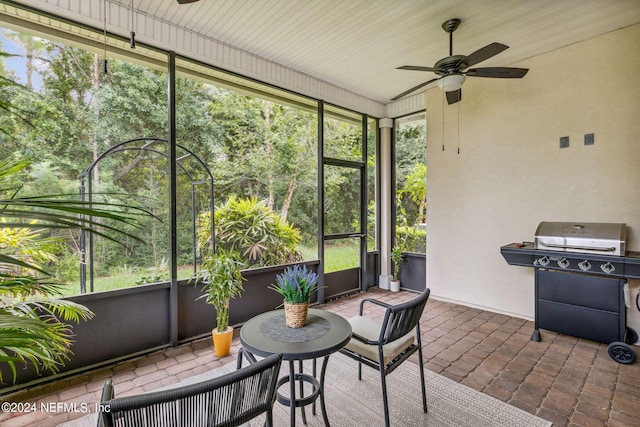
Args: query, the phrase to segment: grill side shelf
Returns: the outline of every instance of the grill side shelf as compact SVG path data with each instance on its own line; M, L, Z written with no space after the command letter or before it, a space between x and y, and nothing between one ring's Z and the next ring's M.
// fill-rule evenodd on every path
M528 267L533 267L535 257L534 244L531 242L525 242L521 243L513 243L505 245L500 248L501 254L509 265L523 266Z
M625 264L625 277L635 279L640 279L640 252L631 252L630 250L624 260Z

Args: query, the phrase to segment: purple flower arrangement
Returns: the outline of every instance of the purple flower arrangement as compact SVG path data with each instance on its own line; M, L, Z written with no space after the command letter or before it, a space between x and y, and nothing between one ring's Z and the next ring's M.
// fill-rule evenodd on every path
M287 267L282 274L276 275L276 284L269 285L269 288L281 294L284 298L285 302L292 303L302 303L309 302L312 293L318 289L318 276L313 270L308 270L306 266L295 265L292 267Z

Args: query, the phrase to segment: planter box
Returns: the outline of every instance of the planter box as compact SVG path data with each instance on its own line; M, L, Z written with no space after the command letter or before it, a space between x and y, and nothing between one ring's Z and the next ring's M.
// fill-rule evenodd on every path
M168 282L76 296L68 299L86 306L95 313L94 319L73 324L74 342L71 349L74 353L60 370L61 373L85 368L139 353L169 346L169 287ZM37 373L30 364L25 370L24 365L18 364L16 384L23 384L53 375L49 372ZM0 364L3 378L12 379L12 374L5 364Z
M283 302L282 296L267 287L276 281L276 276L284 271L286 265L244 270L243 275L247 280L243 283L244 291L241 297L231 300L229 311L229 325L239 325L259 314L278 308ZM178 327L179 341L186 341L210 332L215 326L216 312L214 307L205 303L204 300L196 300L201 294L201 285L184 283L178 287L179 322ZM301 263L316 272L319 264L318 260L313 262Z
M399 276L401 287L401 289L416 291L421 292L426 288L426 255L417 253L405 252L405 255L400 265Z
M172 310L170 283L165 282L76 296L68 298L86 306L96 314L93 319L73 325L74 339L71 358L60 370L61 374L115 362L124 358L171 346L171 332L173 327L177 328L179 341L187 341L210 333L215 324L215 309L201 300L196 300L201 294L201 287L186 280L179 282L177 288L177 309ZM267 288L271 283L275 283L275 276L283 272L285 265L243 271L245 279L243 296L230 302L230 324L237 326L258 314L274 309L283 302L282 297L276 292ZM3 387L2 393L8 393L28 383L45 380L55 374L48 372L37 373L33 367L18 364L16 386ZM0 365L3 378L12 379L13 375L6 363ZM316 272L320 261L311 261L303 263ZM176 320L172 320L172 311L177 314Z

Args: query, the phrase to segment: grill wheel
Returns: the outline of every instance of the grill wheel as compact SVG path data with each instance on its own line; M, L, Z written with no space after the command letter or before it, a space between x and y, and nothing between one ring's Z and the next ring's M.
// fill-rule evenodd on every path
M636 359L636 355L634 350L627 344L622 342L612 342L608 347L608 353L611 358L617 362L623 364L629 364L633 363Z

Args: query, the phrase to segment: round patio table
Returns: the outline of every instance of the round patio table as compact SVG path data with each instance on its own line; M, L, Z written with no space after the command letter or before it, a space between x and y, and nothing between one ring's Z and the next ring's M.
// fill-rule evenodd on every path
M304 406L315 402L318 397L325 426L329 426L324 399L324 379L329 356L346 345L351 337L352 331L349 322L340 316L324 310L309 308L306 325L301 328L290 328L286 326L284 310L276 310L260 314L247 321L240 330L240 339L244 350L252 355L263 357L282 352L284 360L289 362L289 375L281 378L277 384L278 389L288 382L290 386L289 397L278 392L277 397L278 402L291 408L291 427L295 426L295 407L301 407L303 421L306 426L306 417ZM303 360L313 360L313 375L303 373ZM324 357L319 380L316 376L316 367L315 358ZM312 390L309 396L303 396L304 383L310 384ZM295 381L299 382L300 396L296 396ZM243 352L239 352L238 366L241 366ZM299 361L299 370L295 372L294 361ZM315 414L315 404L312 412Z

